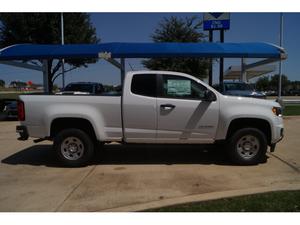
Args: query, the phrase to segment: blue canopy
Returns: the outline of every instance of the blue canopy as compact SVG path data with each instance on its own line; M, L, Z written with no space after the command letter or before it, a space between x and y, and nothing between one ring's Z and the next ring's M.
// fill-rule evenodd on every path
M55 45L22 44L13 45L0 50L0 60L26 60L39 59L84 58L98 58L100 53L109 53L112 58L149 58L172 57L186 57L231 58L274 58L281 59L285 58L285 53L284 49L274 45L266 43L102 43L100 44L77 44Z

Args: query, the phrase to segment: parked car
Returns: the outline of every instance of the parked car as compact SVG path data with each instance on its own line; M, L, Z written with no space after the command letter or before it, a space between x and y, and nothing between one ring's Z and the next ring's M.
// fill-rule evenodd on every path
M276 91L271 90L268 90L263 92L266 96L276 96L277 95Z
M88 95L93 94L95 95L100 94L104 92L104 88L102 84L101 83L91 82L74 82L67 85L62 92L55 93L57 94L66 95L75 94L76 95L80 94L84 95L84 94Z
M17 119L18 112L17 107L17 101L15 100L11 100L13 101L6 101L5 104L3 112L4 112L7 119Z
M294 96L300 96L300 89L293 89L289 90L289 95Z
M222 94L227 95L237 96L248 97L260 98L265 99L266 97L266 95L262 92L256 91L253 86L247 83L243 82L233 82L225 81L223 84ZM216 90L220 91L221 89L219 84L213 86Z
M94 154L97 143L118 142L122 144L128 143L133 144L139 143L156 144L207 144L224 143L224 148L233 162L242 165L256 164L265 158L268 145L273 152L276 144L283 138L283 123L280 106L277 102L259 99L230 96L224 96L200 80L192 76L182 73L166 71L134 71L126 73L121 96L63 95L20 95L18 116L21 124L16 129L20 136L19 140L27 140L29 136L37 138L36 142L44 140L50 140L54 142L54 149L58 159L66 166L79 166L87 164Z

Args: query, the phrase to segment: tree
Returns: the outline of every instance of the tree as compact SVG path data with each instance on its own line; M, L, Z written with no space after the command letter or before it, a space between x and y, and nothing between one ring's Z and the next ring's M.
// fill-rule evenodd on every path
M0 13L0 47L5 47L10 45L23 43L46 44L61 44L60 13ZM64 38L65 44L86 43L84 44L93 43L97 43L101 40L97 38L95 29L91 24L89 15L85 13L64 13ZM52 92L53 84L53 79L60 70L61 66L61 61L50 59L48 61L49 87ZM95 60L87 59L69 59L64 62L70 65L72 69L83 66L87 67L87 63L95 62Z
M0 87L4 87L5 85L5 81L4 80L0 80Z
M269 90L270 88L269 89L270 83L270 81L268 76L263 76L265 77L261 77L257 80L256 85L256 89L260 91Z
M290 81L290 85L292 90L295 90L300 89L300 81Z
M17 88L26 87L27 86L26 82L18 81L11 81L9 86L12 87Z
M257 80L256 84L256 88L261 91L271 90L276 91L278 91L279 77L279 76L280 75L276 74L272 76L271 76L270 80L269 77L262 77ZM288 79L288 78L286 75L282 75L282 91L283 93L287 91L290 84L292 84Z
M164 18L157 28L154 33L151 37L154 42L192 42L197 43L204 42L206 37L203 33L200 32L200 28L202 27L202 21L195 17L188 17L184 19L176 17L172 17L170 18ZM207 77L207 72L209 67L209 63L208 59L200 58L154 58L142 61L143 65L149 69L156 70L168 70L184 72L196 76L194 77L203 78Z
M270 86L271 86L273 90L278 90L279 79L279 75L277 74L273 76L272 76L270 80ZM281 81L282 85L282 91L286 91L287 88L289 84L289 81L286 75L282 75Z

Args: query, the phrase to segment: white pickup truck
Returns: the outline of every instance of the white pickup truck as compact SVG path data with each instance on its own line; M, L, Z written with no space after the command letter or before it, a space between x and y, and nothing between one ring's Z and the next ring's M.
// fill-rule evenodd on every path
M21 125L16 128L20 136L19 140L27 140L29 136L39 138L38 141L46 139L54 141L54 148L59 160L68 166L79 166L86 165L93 156L95 150L99 143L119 142L123 144L129 143L174 144L207 144L224 143L223 147L227 152L233 162L242 165L257 164L264 158L268 147L273 151L277 142L283 138L283 122L280 106L278 102L244 97L224 96L211 87L195 77L183 73L162 71L135 71L126 73L122 94L109 96L102 95L21 95L18 104L18 114Z

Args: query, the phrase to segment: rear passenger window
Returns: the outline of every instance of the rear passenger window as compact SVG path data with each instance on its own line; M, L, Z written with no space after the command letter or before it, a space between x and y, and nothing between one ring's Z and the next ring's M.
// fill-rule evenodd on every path
M132 79L131 88L131 92L135 94L140 95L152 97L156 97L156 74L142 74L138 75L134 75Z

